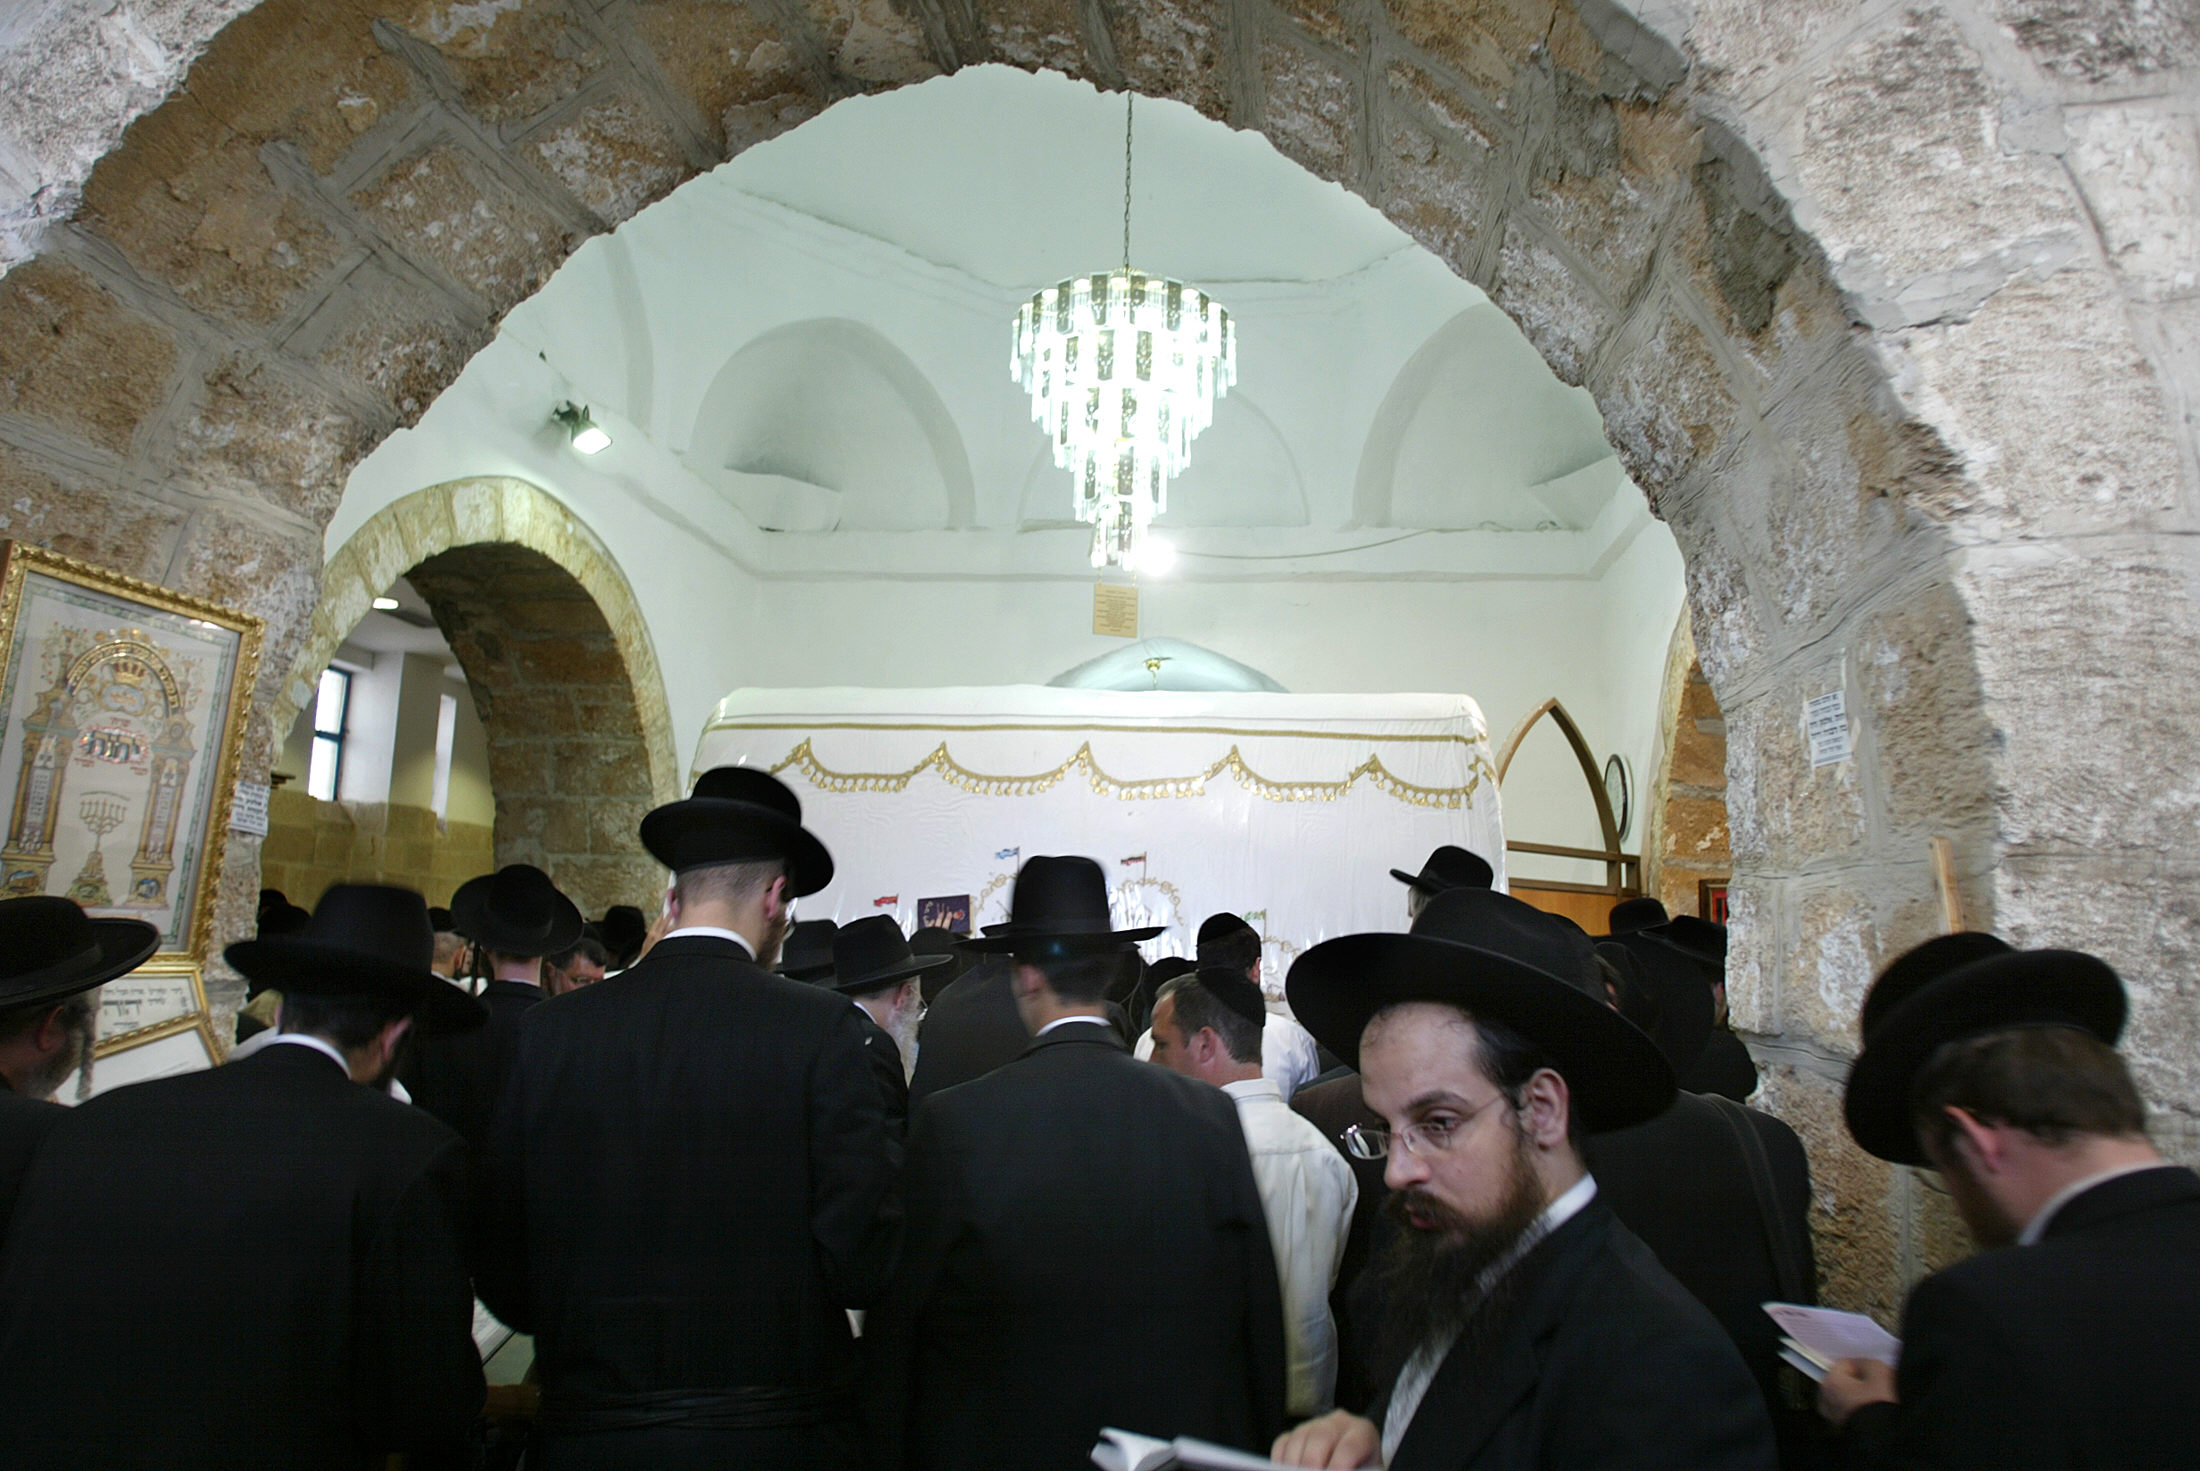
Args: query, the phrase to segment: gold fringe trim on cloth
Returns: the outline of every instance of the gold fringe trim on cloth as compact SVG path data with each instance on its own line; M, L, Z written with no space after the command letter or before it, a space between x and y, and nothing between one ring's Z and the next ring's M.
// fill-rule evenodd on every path
M1098 765L1087 741L1066 761L1052 770L1023 777L976 772L953 760L944 741L915 766L903 772L839 772L822 765L806 738L769 770L774 774L796 769L819 790L838 792L900 792L928 769L953 786L984 796L1030 796L1049 790L1075 771L1082 771L1096 793L1125 800L1202 796L1207 782L1227 772L1243 786L1274 802L1337 801L1363 779L1393 798L1414 806L1456 809L1470 804L1484 777L1495 775L1484 756L1472 758L1470 780L1463 787L1430 787L1409 783L1394 775L1375 754L1338 781L1283 782L1264 777L1247 765L1236 746L1200 774L1129 781L1113 776Z

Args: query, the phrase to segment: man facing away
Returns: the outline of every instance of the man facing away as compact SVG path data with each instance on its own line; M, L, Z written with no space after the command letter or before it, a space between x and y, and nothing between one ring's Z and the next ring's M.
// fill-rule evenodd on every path
M909 1103L908 1074L923 1013L922 981L925 976L954 964L951 956L918 957L913 953L896 920L886 914L863 918L837 930L833 938L833 970L826 983L854 1004L865 1025L865 1048L885 1106L889 1131L898 1145L905 1135Z
M1107 1017L1103 998L1121 948L1157 931L1114 929L1101 868L1087 857L1035 857L1017 875L1010 924L971 947L1012 956L1014 999L1034 1039L1022 1056L984 1076L930 1096L913 1117L905 1182L908 1234L891 1292L865 1329L873 1365L872 1420L879 1471L1058 1471L1082 1465L1104 1426L1253 1447L1265 1445L1282 1422L1284 1375L1279 1295L1260 1195L1232 1100L1215 1090L1132 1060Z
M1262 1200L1283 1297L1287 1368L1287 1413L1297 1419L1321 1414L1333 1406L1337 1366L1336 1330L1328 1302L1359 1193L1351 1167L1317 1129L1287 1106L1276 1083L1262 1074L1261 1042L1266 1013L1260 990L1240 972L1224 969L1173 978L1161 989L1153 1011L1154 1063L1222 1090L1235 1102Z
M742 767L704 772L691 798L651 811L641 826L642 843L675 874L666 934L630 969L529 1011L491 1140L486 1246L477 1290L499 1319L534 1336L542 1402L530 1464L539 1471L646 1466L658 1471L727 1466L822 1471L859 1464L861 1445L853 1423L857 1355L845 1309L869 1307L885 1276L898 1217L882 1099L864 1050L865 1019L841 996L770 973L797 897L823 888L833 872L825 847L802 826L799 799L771 775Z
M2200 1295L2200 1176L2164 1163L2147 1136L2145 1108L2115 1047L2128 1009L2121 979L2101 960L2074 951L1992 951L1951 935L1896 963L1864 1001L1864 1045L1849 1078L1844 1111L1856 1142L1881 1159L1938 1170L1982 1253L1922 1280L1904 1306L1900 1366L1844 1360L1821 1383L1821 1409L1843 1429L1851 1464L1907 1468L2163 1468L2192 1466L2200 1439L2200 1345L2193 1332Z
M89 1061L95 1046L100 985L149 959L159 941L157 929L141 920L88 917L71 899L49 896L30 896L0 901L0 1241L4 1241L16 1190L48 1128L66 1115L66 1109L50 1100L61 1083Z
M0 1462L12 1470L355 1471L392 1453L446 1446L468 1431L485 1398L461 1245L464 1145L448 1127L377 1088L407 1032L480 1025L480 1005L432 974L430 925L418 894L376 885L331 887L302 933L234 944L224 953L237 971L284 994L274 1042L235 1064L121 1088L88 1101L52 1127L25 1182L0 1270Z
M1311 1467L1387 1466L1392 1471L1535 1466L1771 1471L1775 1452L1762 1398L1725 1333L1609 1211L1581 1160L1579 1137L1655 1117L1675 1096L1672 1070L1647 1037L1604 1004L1561 979L1582 965L1589 941L1571 924L1489 891L1447 890L1431 897L1412 934L1362 934L1325 942L1298 959L1288 980L1293 1007L1317 1038L1360 1072L1367 1099L1386 1127L1355 1131L1356 1148L1388 1158L1389 1211L1402 1229L1380 1268L1387 1310L1385 1362L1396 1365L1380 1424L1342 1411L1305 1423L1276 1442L1276 1460Z

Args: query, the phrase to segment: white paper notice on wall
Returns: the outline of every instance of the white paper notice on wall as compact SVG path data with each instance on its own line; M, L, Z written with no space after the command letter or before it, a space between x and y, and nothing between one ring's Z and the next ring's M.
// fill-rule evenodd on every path
M1849 760L1853 753L1851 733L1846 715L1844 693L1838 690L1809 699L1806 704L1805 729L1812 769Z
M231 805L229 825L232 830L255 836L265 837L269 831L268 807L271 786L261 783L238 783Z

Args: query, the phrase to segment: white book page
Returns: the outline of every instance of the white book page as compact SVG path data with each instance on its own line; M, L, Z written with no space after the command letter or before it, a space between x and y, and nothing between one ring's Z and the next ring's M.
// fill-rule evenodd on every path
M1898 1363L1901 1341L1864 1314L1783 1303L1765 1303L1764 1308L1784 1333L1828 1362L1844 1359L1872 1359L1891 1365Z
M1149 1471L1167 1465L1173 1460L1174 1450L1169 1442L1113 1428L1103 1428L1101 1440L1091 1452L1091 1461L1103 1471Z

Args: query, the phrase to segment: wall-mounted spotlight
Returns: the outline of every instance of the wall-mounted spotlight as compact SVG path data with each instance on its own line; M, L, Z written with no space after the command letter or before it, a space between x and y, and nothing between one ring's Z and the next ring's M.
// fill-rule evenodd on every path
M387 612L396 610L401 606L399 600L393 597L379 596L372 599L370 605L373 610Z
M552 420L566 430L576 451L584 455L593 455L608 447L612 442L609 434L593 421L586 407L567 402L560 405L553 411Z

